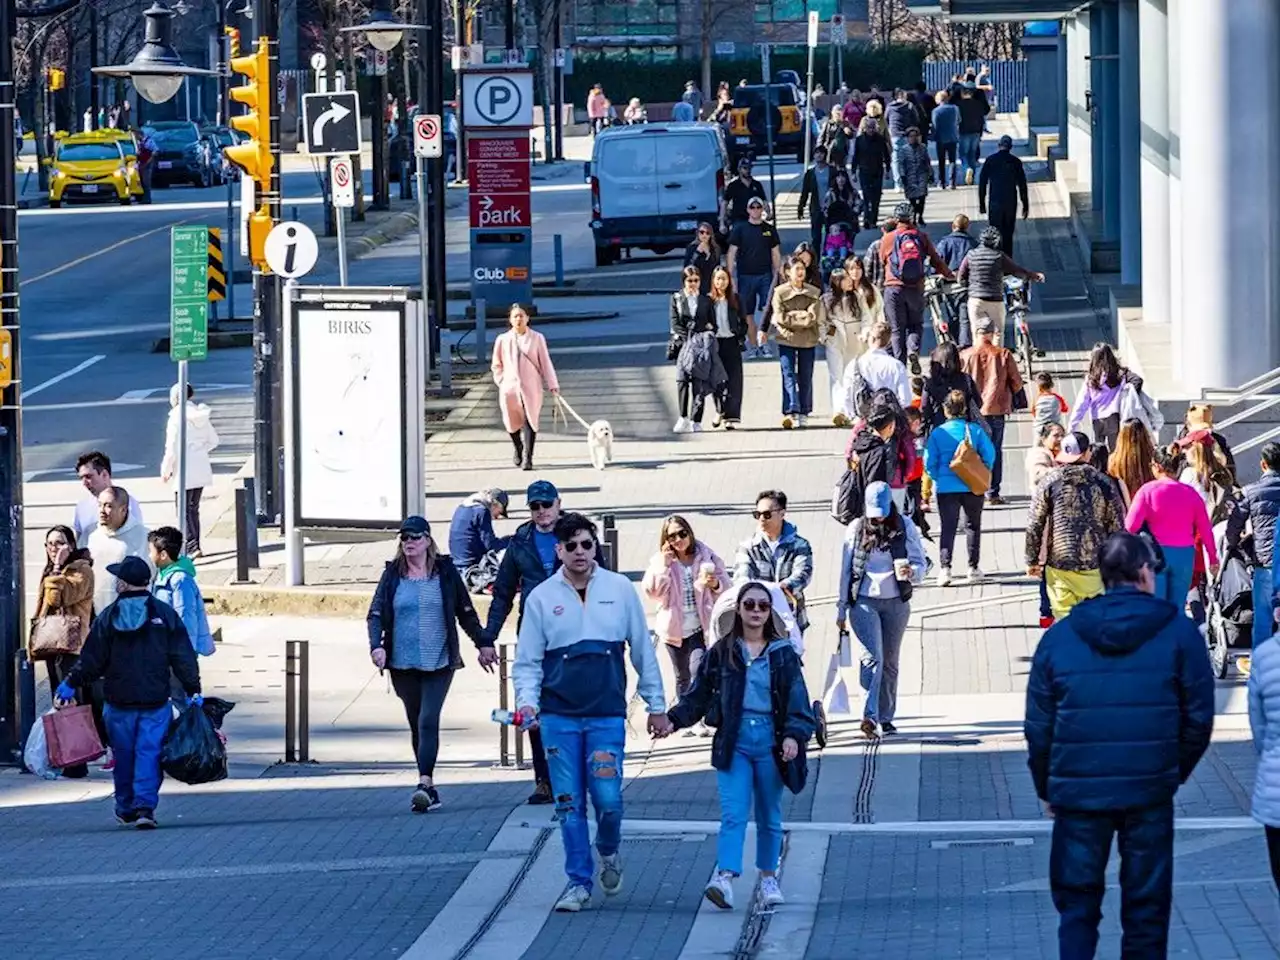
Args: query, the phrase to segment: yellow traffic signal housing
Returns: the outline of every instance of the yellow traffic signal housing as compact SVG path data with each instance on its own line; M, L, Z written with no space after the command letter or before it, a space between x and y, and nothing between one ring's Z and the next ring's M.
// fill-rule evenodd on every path
M269 210L269 206L264 203L253 213L248 218L249 257L251 262L262 270L266 270L265 246L267 237L274 225Z
M63 89L65 85L65 72L62 68L48 68L48 83L50 91L57 91Z
M13 340L11 330L0 328L0 391L12 385L13 381L13 363L12 348Z
M233 58L240 56L240 40L241 36L239 28L230 26L224 28L225 34L228 39L228 55Z
M244 170L264 192L269 191L274 161L270 140L271 91L269 87L269 59L267 38L259 38L257 53L230 59L231 70L246 77L246 83L229 91L230 98L247 106L249 111L245 115L230 118L230 126L249 135L249 141L223 148L225 156Z

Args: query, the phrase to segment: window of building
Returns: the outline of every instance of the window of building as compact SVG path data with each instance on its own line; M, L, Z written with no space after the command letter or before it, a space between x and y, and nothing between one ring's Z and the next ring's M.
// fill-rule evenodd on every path
M574 11L577 34L581 37L645 36L674 34L677 28L679 0L577 0Z
M774 0L755 0L755 21L759 23L782 23L806 21L810 10L816 11L824 22L830 20L832 16L838 12L839 0Z

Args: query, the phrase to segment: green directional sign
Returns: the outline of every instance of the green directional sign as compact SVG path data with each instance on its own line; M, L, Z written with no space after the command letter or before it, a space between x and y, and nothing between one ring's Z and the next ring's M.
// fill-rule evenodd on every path
M208 339L208 229L203 226L174 226L171 233L171 309L170 356L173 361L200 360L207 358Z

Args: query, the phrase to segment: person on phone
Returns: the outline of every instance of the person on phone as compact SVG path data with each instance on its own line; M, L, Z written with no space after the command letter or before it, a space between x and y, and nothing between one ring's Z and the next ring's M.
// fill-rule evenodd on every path
M743 872L743 853L748 813L753 804L757 831L756 858L762 905L769 909L785 902L777 877L783 842L782 809L784 782L781 768L797 759L816 727L800 659L766 584L752 581L741 586L735 606L724 613L729 626L718 631L722 636L699 665L696 682L667 714L672 729L689 729L711 716L716 729L712 745L712 765L716 769L721 812L715 873L703 892L707 900L724 910L733 908L733 880Z
M478 648L484 646L483 630L464 582L448 555L438 554L429 523L422 516L408 516L400 525L397 555L385 567L368 610L367 621L371 660L380 672L390 668L393 688L404 705L420 779L411 796L411 811L424 814L443 805L433 779L439 749L440 715L456 670L463 666L457 628L459 623ZM480 661L490 673L493 666Z
M696 538L688 521L680 515L671 515L664 520L661 527L659 549L651 559L642 582L642 588L647 596L656 603L655 632L665 643L675 673L677 697L684 697L701 656L706 649L710 618L717 598L729 584L729 577L723 562L710 546Z
M607 897L620 893L623 882L623 863L619 852L623 814L622 784L628 696L624 657L628 656L639 678L638 695L647 704L649 733L660 736L671 732L661 674L640 600L629 578L601 568L595 561L598 539L595 525L582 514L566 513L554 526L559 569L530 592L523 611L512 675L521 727L540 727L546 746L569 882L553 908L558 912L578 912L590 903L595 871L587 819L587 796L591 798L597 825L596 846L600 859L599 884Z
M863 515L848 525L843 546L836 617L837 630L843 632L850 628L864 649L860 673L862 685L867 692L860 729L866 738L898 732L895 725L900 649L910 615L910 602L914 584L922 582L928 564L921 537L913 521L899 512L887 483L877 481L866 486Z

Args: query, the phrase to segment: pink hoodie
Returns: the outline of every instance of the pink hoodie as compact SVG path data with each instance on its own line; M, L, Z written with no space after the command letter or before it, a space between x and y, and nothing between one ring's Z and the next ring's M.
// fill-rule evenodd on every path
M680 647L683 640L682 619L683 604L679 576L672 575L671 566L663 552L658 552L651 560L642 581L642 587L646 595L657 602L654 631L669 644ZM708 644L711 639L708 633L711 615L717 598L729 585L730 579L722 560L707 546L699 541L696 547L691 567L694 579L694 592L700 623ZM719 586L715 591L706 590L697 583L703 563L713 563Z
M1216 565L1218 561L1211 523L1202 496L1193 487L1168 477L1161 477L1143 485L1134 497L1126 518L1125 526L1130 533L1138 533L1145 523L1159 545L1178 548L1194 546L1198 535L1207 555L1209 565Z

